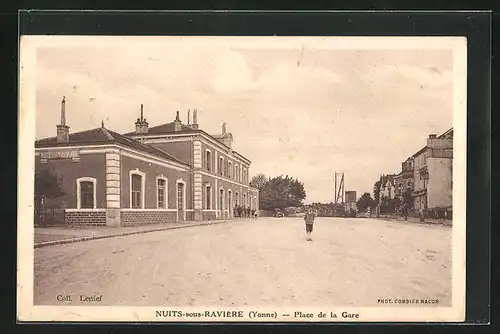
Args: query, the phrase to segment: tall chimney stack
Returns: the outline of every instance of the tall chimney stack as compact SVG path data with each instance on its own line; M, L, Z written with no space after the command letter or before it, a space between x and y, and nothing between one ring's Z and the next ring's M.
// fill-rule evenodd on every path
M198 129L199 127L197 120L197 109L194 109L193 114L193 123L192 125L193 129Z
M61 104L61 121L60 125L66 125L65 108L66 103L66 99L64 95Z
M136 128L136 133L140 134L144 133L148 133L148 123L146 119L144 118L143 105L142 103L141 106L140 118L138 118L135 124Z
M176 112L176 117L174 121L174 131L181 131L182 127L181 126L181 122L179 114L179 111Z
M57 130L57 142L69 142L69 126L66 125L65 109L66 99L64 95L61 104L61 124L60 124L56 126Z
M190 126L191 125L190 118L190 109L188 109L188 110L187 125Z

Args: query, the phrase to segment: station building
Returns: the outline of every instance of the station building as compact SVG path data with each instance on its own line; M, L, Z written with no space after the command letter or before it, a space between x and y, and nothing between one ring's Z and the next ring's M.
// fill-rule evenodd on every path
M173 122L151 127L144 117L142 104L140 117L135 121L135 131L121 135L103 126L80 132L70 133L66 120L66 100L61 101L61 123L56 126L57 136L35 141L35 172L48 171L57 176L64 195L43 200L43 207L40 211L59 212L59 222L71 224L118 226L153 223L212 220L233 218L233 209L236 205L258 210L258 190L249 186L250 160L232 149L233 135L226 130L226 123L222 125L221 133L211 135L199 128L196 109L194 110L192 123L189 110L187 124L182 124L178 111Z

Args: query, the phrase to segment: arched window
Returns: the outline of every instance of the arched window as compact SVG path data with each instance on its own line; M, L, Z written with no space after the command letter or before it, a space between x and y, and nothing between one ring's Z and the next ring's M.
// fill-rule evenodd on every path
M207 149L205 155L205 164L207 171L211 171L212 167L212 164L211 151Z
M232 170L233 170L232 166L232 162L228 162L228 166L227 175L230 179L232 176Z
M211 210L212 208L212 199L211 201L212 195L212 190L211 185L207 184L205 190L206 188L206 192L205 209L207 210Z
M168 201L167 197L168 191L168 183L166 178L162 176L161 176L157 178L157 208L160 209L164 209L168 208Z
M145 174L137 170L132 170L129 172L130 178L130 207L136 209L144 209L145 195Z
M96 179L91 177L83 177L76 180L77 184L77 209L92 209L96 208Z
M220 175L223 175L223 167L224 161L223 157L220 157L219 159L218 170Z

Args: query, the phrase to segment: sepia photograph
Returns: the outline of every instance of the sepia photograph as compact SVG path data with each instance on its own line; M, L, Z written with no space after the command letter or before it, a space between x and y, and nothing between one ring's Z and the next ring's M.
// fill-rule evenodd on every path
M465 321L466 106L467 52L465 37L353 37L41 36L21 36L20 57L18 274L18 319L30 321L298 322Z

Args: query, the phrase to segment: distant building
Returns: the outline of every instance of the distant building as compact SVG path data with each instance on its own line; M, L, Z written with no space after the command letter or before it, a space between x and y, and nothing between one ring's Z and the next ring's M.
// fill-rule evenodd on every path
M142 104L140 117L135 123L135 131L124 135L109 130L103 125L99 128L70 134L65 115L65 98L61 105L61 124L56 126L58 136L37 140L35 144L35 171L50 170L60 178L64 195L56 199L48 200L44 203L62 212L61 219L66 223L116 226L135 224L158 223L173 221L195 221L232 218L235 204L258 210L258 190L249 186L250 160L231 148L233 137L226 129L226 123L222 127L221 134L211 135L200 129L197 120L197 111L194 109L192 125L188 111L188 124L182 124L178 112L173 122L150 128L143 114Z
M389 175L383 175L380 180L380 198L385 197L389 199L393 199L396 195L395 174L391 174Z
M453 179L452 175L453 157L453 128L438 136L432 133L427 140L427 145L413 155L414 163L414 188L413 192L414 204L415 209L419 211L434 208L448 208L452 206L452 189Z
M352 209L353 210L357 210L356 202L357 200L356 195L356 191L346 191L345 194L345 206L346 206L345 210L347 211Z
M402 199L403 195L406 191L413 192L414 184L414 161L413 157L409 157L406 161L402 162L401 171L394 177L395 189L395 196Z

